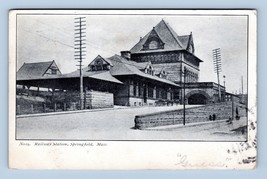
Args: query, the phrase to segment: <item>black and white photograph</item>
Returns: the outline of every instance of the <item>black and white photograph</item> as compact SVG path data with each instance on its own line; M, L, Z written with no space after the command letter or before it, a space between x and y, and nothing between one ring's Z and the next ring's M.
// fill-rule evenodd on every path
M250 76L254 76L255 72L249 73L249 63L254 64L249 57L251 55L250 50L256 48L250 45L251 21L248 11L240 11L236 13L228 13L213 11L192 11L167 10L163 11L157 10L129 10L81 11L59 12L50 10L44 13L31 11L19 12L14 15L13 22L14 26L9 27L15 35L11 38L15 43L11 51L13 55L13 71L14 81L13 108L15 112L15 119L11 124L14 131L13 140L23 143L29 141L41 141L38 145L45 145L47 141L100 141L99 145L106 145L105 142L181 142L225 143L232 142L246 143L252 139L253 143L245 149L255 148L256 142L255 136L249 137L249 133L256 128L256 118L248 118L253 110L249 105L249 99L255 100L255 92L248 89L255 84L249 81ZM249 156L246 161L249 165L255 162L257 156ZM235 149L229 149L228 153L236 153Z

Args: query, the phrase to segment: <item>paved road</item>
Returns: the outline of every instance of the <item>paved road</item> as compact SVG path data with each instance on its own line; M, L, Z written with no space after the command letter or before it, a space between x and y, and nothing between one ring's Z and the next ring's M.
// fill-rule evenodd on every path
M229 132L230 127L225 125L225 121L192 127L193 126L180 127L171 129L155 130L138 130L132 129L134 126L134 116L136 115L182 108L182 106L173 106L169 107L153 107L131 108L116 109L110 110L84 112L82 113L72 113L56 115L37 116L17 118L17 139L46 139L69 140L201 140L205 139L210 140L244 140L244 136L236 135ZM245 123L242 118L242 123Z

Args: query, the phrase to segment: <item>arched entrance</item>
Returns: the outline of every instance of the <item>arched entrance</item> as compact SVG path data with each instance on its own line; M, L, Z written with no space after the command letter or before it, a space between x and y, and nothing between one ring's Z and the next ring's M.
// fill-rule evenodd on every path
M206 104L210 102L211 98L204 90L193 90L186 94L186 98L188 102L188 104Z
M207 104L207 99L204 95L200 94L194 94L190 96L189 96L188 100L188 104Z

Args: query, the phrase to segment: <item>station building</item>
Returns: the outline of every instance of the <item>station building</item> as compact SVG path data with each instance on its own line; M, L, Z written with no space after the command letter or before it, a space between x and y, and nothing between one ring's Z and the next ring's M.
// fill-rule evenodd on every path
M83 76L83 108L92 108L111 107L115 105L130 106L159 105L167 105L180 104L184 101L189 104L203 104L219 102L219 88L218 84L211 82L199 82L200 65L203 61L196 56L193 38L193 34L179 36L166 21L162 20L144 36L128 51L121 51L121 54L106 58L99 55L89 64L82 70ZM40 88L46 88L53 102L56 98L56 96L60 96L65 102L71 99L71 103L75 103L79 104L80 73L78 70L67 74L62 74L55 61L32 63L24 63L17 73L17 85L23 87L17 89L17 93L30 92L34 86L37 96ZM219 86L222 96L225 94L225 87Z

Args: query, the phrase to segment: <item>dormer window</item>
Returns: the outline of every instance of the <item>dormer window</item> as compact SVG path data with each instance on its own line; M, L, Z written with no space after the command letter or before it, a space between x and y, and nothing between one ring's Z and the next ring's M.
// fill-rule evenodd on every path
M152 66L151 67L151 62L149 62L145 68L144 72L151 75L154 75L154 70Z
M102 58L99 54L88 66L90 71L97 71L108 70L110 69L112 65L110 61L110 60Z
M159 72L159 77L162 78L166 79L167 78L167 74L165 70L162 69L160 73Z
M145 69L145 73L152 75L154 75L154 71L150 69Z

